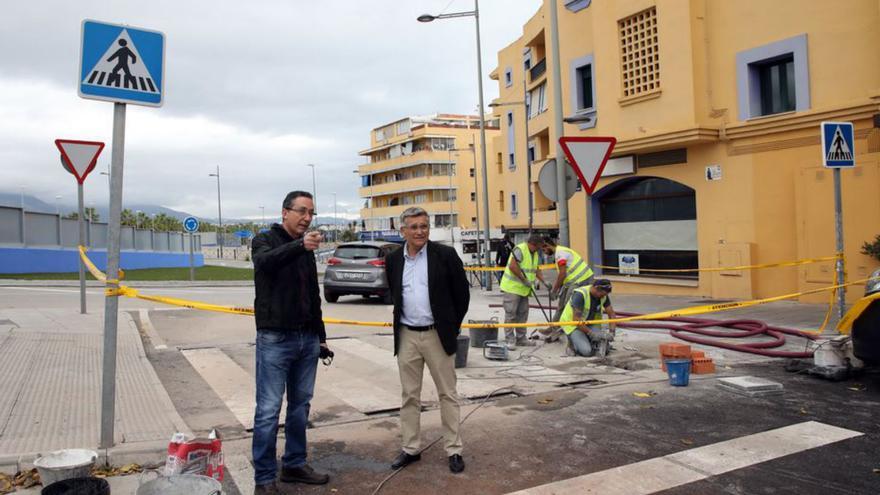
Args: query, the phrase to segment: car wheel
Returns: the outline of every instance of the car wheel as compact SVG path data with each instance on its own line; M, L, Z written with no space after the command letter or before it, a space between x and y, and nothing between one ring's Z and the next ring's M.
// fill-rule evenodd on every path
M339 295L333 292L325 290L324 293L324 297L327 302L330 303L335 303L338 301Z
M393 304L392 295L390 291L387 292L381 296L382 303L387 305L392 304Z

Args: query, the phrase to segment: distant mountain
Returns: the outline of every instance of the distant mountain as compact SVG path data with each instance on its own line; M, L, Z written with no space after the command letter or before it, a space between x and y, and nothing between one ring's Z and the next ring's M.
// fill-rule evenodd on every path
M141 211L148 215L155 215L161 213L182 220L189 216L196 216L189 213L180 211L157 205L147 204L124 204L122 208L134 211ZM56 205L48 203L26 193L23 197L25 210L31 212L56 213ZM22 197L20 194L5 192L0 192L0 206L4 206L17 208L21 206ZM106 204L94 204L94 206L101 220L106 220L109 216L109 210ZM77 211L77 204L60 203L57 207L61 214L65 214ZM211 219L204 219L210 223ZM89 207L88 202L85 206Z
M168 216L182 220L189 216L196 216L200 221L213 224L217 223L217 217L202 217L162 206L151 204L124 204L123 208L134 212L141 211L148 215L154 215L162 213ZM23 198L26 211L56 214L56 204L48 203L36 197L25 194ZM19 193L9 192L0 192L0 206L19 208L23 199ZM341 217L337 219L331 216L319 216L316 225L347 225L351 220ZM223 221L224 225L253 222L260 223L260 219L248 218L228 218L224 216ZM105 221L109 216L108 206L102 203L94 205L101 221ZM57 206L61 214L67 214L76 211L77 205L64 202ZM266 222L278 221L267 217ZM87 202L86 207L90 206Z
M25 194L23 197L26 211L30 211L48 213L56 213L56 205L47 203L35 197ZM21 206L22 197L20 193L0 192L0 206L6 206L18 208ZM65 210L65 206L61 205L62 214Z

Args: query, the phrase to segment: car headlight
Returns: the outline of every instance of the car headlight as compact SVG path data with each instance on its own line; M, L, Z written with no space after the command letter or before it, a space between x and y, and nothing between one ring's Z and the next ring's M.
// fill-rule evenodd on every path
M871 279L866 282L865 296L871 295L875 293L880 292L880 269L874 271L871 275Z

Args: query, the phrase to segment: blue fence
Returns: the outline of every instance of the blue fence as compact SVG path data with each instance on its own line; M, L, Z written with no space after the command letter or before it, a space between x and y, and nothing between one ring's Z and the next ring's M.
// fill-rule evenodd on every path
M38 273L55 273L78 272L79 268L78 262L79 256L77 249L59 248L30 248L0 247L0 273L7 274ZM189 254L181 252L172 253L168 252L121 251L120 267L124 270L151 268L162 268L189 267ZM91 250L87 252L89 257L102 271L106 269L106 262L107 254L106 250ZM204 256L197 252L194 256L194 266L199 267L204 266Z

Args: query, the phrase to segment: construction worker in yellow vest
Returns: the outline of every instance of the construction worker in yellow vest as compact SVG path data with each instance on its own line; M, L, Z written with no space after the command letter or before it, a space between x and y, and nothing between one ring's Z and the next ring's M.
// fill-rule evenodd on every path
M553 256L558 274L551 290L551 299L558 299L557 307L552 321L561 321L560 317L565 306L568 302L574 289L590 285L594 277L594 273L583 258L575 250L559 245L550 237L543 237L542 251L548 256ZM548 342L558 340L560 332L559 326L541 329L540 334L545 335Z
M544 283L543 277L539 268L539 250L543 240L540 235L534 234L529 237L527 241L516 245L512 251L503 275L500 286L503 296L503 304L505 312L505 323L524 323L528 321L529 311L529 297L538 282ZM505 339L510 347L531 345L526 336L527 328L505 328Z
M559 321L565 322L572 321L584 321L601 319L603 312L613 319L617 317L613 309L609 296L613 287L608 279L597 279L589 287L579 287L573 290L571 299L565 306ZM607 354L608 344L613 338L616 327L615 323L609 323L610 332L606 335L600 324L586 325L582 326L566 325L561 328L567 336L569 345L576 355L588 357L592 356L604 341L605 349L601 355Z

